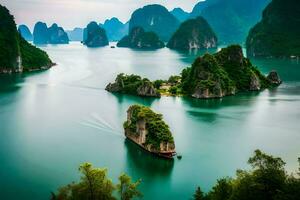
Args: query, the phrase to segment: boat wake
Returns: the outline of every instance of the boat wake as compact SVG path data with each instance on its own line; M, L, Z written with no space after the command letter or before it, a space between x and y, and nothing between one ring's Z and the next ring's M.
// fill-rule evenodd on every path
M85 121L80 122L80 124L91 128L97 129L98 130L102 132L100 133L112 134L119 137L124 138L126 137L123 135L123 131L116 127L115 127L104 119L105 118L100 117L97 113L92 113L90 118L83 120Z

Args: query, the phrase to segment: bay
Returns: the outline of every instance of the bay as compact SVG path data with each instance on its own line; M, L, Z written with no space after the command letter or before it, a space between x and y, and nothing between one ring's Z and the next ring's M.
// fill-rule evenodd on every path
M119 48L114 49L109 47L90 49L76 42L69 45L51 45L42 47L58 65L47 71L18 75L0 75L0 189L3 197L10 200L19 199L49 199L51 191L56 191L58 187L79 179L78 169L79 163L90 162L99 167L107 167L114 182L122 172L126 172L136 180L142 178L141 189L146 200L171 198L176 200L189 199L199 184L206 192L213 186L217 179L227 176L233 176L237 168L248 169L247 160L256 148L271 154L282 157L287 163L287 171L292 172L298 168L297 159L300 155L300 60L252 59L253 63L265 74L274 69L278 71L284 82L279 88L260 92L246 93L215 100L198 100L185 97L163 97L159 99L148 99L125 95L114 95L103 90L108 82L112 82L118 73L136 74L152 79L165 79L172 75L177 74L192 63L196 56L201 55L206 52L197 52L183 53L170 50L166 48L155 51L141 51ZM126 111L129 106L136 103L149 106L155 111L163 114L174 135L177 152L183 156L182 160L166 161L148 154L125 140L122 125L126 118Z

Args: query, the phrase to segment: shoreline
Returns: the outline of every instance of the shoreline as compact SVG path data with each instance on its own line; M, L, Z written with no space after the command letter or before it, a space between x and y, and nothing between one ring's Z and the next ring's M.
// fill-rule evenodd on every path
M36 68L31 68L23 69L25 68L17 69L12 69L4 68L0 68L0 74L18 74L31 72L35 72L40 71L47 70L57 65L56 63L52 63L47 66L43 66Z

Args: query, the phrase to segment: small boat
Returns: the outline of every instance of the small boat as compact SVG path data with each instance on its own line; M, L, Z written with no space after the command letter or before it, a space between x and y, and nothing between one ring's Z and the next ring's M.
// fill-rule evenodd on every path
M177 155L177 159L180 160L182 159L182 155Z
M115 46L111 46L111 48L117 48Z

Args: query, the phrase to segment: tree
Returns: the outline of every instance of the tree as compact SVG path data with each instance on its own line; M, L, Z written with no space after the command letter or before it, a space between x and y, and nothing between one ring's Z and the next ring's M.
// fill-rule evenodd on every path
M300 181L299 177L292 175L294 174L288 175L284 169L285 163L281 158L271 156L264 153L259 150L256 150L251 158L249 158L248 163L251 165L252 169L248 171L246 170L237 170L236 178L225 178L218 180L217 184L213 188L205 197L205 199L214 200L299 200L300 194Z
M140 185L141 181L142 180L139 180L133 183L131 179L128 175L124 174L122 174L119 178L119 183L117 186L119 194L120 194L121 200L130 200L136 197L142 197L142 195L140 191L136 188Z
M82 175L80 181L77 183L74 182L66 186L62 187L58 190L57 194L51 192L51 200L117 200L113 195L114 191L118 188L120 195L120 200L130 200L135 197L141 197L142 195L140 191L137 188L141 182L140 180L132 184L131 178L127 174L122 174L119 178L120 182L118 185L114 185L112 181L107 177L107 169L103 168L95 168L89 163L85 163L79 166L79 171Z
M200 187L197 187L195 194L193 195L193 199L196 200L203 200L204 198L204 194L201 189Z
M79 183L73 183L67 186L60 189L56 199L61 200L76 199L81 200L82 199L91 200L116 200L112 195L113 191L115 190L115 186L113 185L112 181L107 178L107 169L93 168L92 164L88 163L84 163L79 167L79 171L82 175L81 179Z

